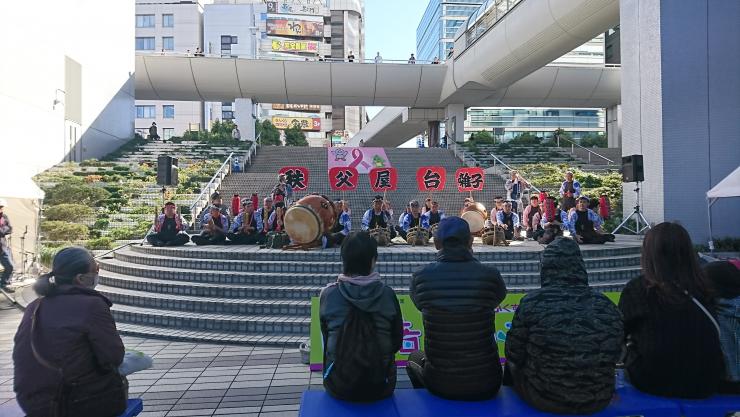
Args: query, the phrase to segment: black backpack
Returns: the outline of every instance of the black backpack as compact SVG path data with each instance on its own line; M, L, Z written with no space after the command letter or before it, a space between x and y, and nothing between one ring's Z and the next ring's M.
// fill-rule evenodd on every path
M327 364L324 356L324 364L332 369L325 368L324 385L329 392L338 398L351 401L375 401L383 398L391 394L395 385L395 378L389 378L389 372L395 371L395 366L390 362L394 358L384 359L379 345L373 317L368 313L350 304L350 309L338 337L335 352L335 362Z

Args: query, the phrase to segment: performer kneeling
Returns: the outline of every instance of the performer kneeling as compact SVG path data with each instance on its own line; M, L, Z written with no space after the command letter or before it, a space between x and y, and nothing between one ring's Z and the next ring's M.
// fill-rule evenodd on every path
M322 237L322 245L324 248L341 245L344 239L351 231L351 221L350 210L348 202L342 200L338 200L334 202L337 213L337 217L330 233Z
M391 224L392 218L390 212L383 209L384 204L382 196L379 195L374 198L371 208L364 213L361 226L363 231L370 231L376 228L382 228L388 230L392 240L396 235L395 231Z
M231 231L227 236L230 242L234 244L260 244L264 243L264 236L261 232L263 229L262 219L255 211L252 200L246 200L242 202L242 211L234 220Z
M525 230L527 238L535 238L535 234L537 236L542 229L541 223L542 211L540 207L538 196L530 196L530 204L524 209L523 214L522 223Z
M496 217L496 221L499 226L503 227L506 240L519 240L521 227L518 215L512 211L512 203L508 201L503 204L503 210L497 213Z
M164 213L159 215L156 220L154 226L154 233L147 236L147 240L151 245L156 247L169 246L179 246L184 245L190 241L189 237L185 232L187 225L182 216L177 213L176 206L173 202L167 202L164 207Z
M215 245L224 244L226 240L226 232L229 227L229 221L228 216L222 214L219 207L215 206L211 206L203 218L204 223L203 230L200 235L193 236L191 239L196 245Z
M603 233L601 229L603 221L593 210L588 209L589 199L582 195L577 202L576 209L571 211L569 214L568 226L571 234L578 243L589 244L602 244L606 242L613 242L615 238L614 234Z
M557 236L561 236L563 234L563 230L567 228L568 219L567 218L567 213L561 210L557 206L557 199L552 196L548 196L543 203L542 212L542 217L540 221L541 229L536 232L532 237L541 244L547 245L553 241Z
M420 227L424 229L428 230L429 228L428 218L421 215L420 210L420 205L418 201L414 200L409 203L410 213L403 218L403 222L401 223L399 232L401 236L405 239L407 239L407 235L410 229L414 227Z

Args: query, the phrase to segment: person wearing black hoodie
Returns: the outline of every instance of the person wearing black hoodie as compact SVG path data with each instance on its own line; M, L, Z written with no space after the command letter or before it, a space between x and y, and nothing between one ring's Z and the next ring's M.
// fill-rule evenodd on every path
M399 302L393 289L382 282L379 273L374 271L378 255L376 240L366 232L352 232L344 239L341 248L343 271L335 282L326 286L320 293L320 321L324 350L324 386L327 392L337 398L349 401L376 401L392 395L396 382L395 353L400 349L403 335L403 325ZM348 323L363 324L353 319L360 316L369 322L369 334L361 340L350 340L343 335L358 331L350 328ZM374 358L379 360L376 369L370 369L368 373L381 374L381 384L369 385L370 375L360 375L352 370L360 369L368 362L373 362ZM350 357L355 353L361 356L370 346L379 358L361 357L350 359L358 363L340 363L342 359ZM342 351L357 346L356 352Z
M620 356L623 331L621 315L616 305L601 293L589 287L587 273L578 244L572 239L558 237L543 251L541 265L541 288L528 293L519 304L506 337L506 384L513 382L514 388L522 399L539 410L562 414L590 414L601 410L609 404L615 388L615 365Z
M448 217L440 221L434 240L435 246L438 250L437 261L421 268L413 274L410 289L412 302L422 312L424 332L424 351L411 352L406 369L414 388L426 387L431 393L441 397L454 400L473 401L489 399L497 394L501 386L502 372L498 350L494 335L494 313L507 291L499 271L494 267L481 264L474 256L472 250L473 239L468 223L460 217Z

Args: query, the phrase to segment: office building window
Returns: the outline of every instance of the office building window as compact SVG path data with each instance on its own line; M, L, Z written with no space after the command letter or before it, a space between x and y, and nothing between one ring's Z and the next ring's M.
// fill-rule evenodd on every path
M174 38L172 37L163 37L162 40L162 48L167 51L174 51Z
M163 14L162 17L162 27L174 27L174 15L172 14Z
M153 37L136 37L136 50L144 51L147 50L152 50L152 52L155 48L155 38Z
M162 131L163 132L162 134L163 140L167 140L172 138L174 135L174 128L163 128Z
M175 109L174 105L163 105L163 118L174 118L175 116Z
M151 14L148 14L144 15L136 15L136 27L139 28L151 28L155 27L155 15Z
M153 105L136 105L136 118L155 118L156 116L155 106Z
M233 111L222 111L222 120L233 120L234 118L234 116Z

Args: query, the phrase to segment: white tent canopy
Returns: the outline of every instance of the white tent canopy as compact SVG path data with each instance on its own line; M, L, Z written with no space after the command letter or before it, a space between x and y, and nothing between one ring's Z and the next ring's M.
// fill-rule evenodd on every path
M706 193L707 199L707 206L709 225L709 248L712 253L714 250L714 245L712 231L712 221L711 208L714 203L720 198L740 197L740 165L735 170L726 177L710 190Z
M707 192L707 199L713 199L727 197L740 197L740 165L734 171L717 184L717 185Z

